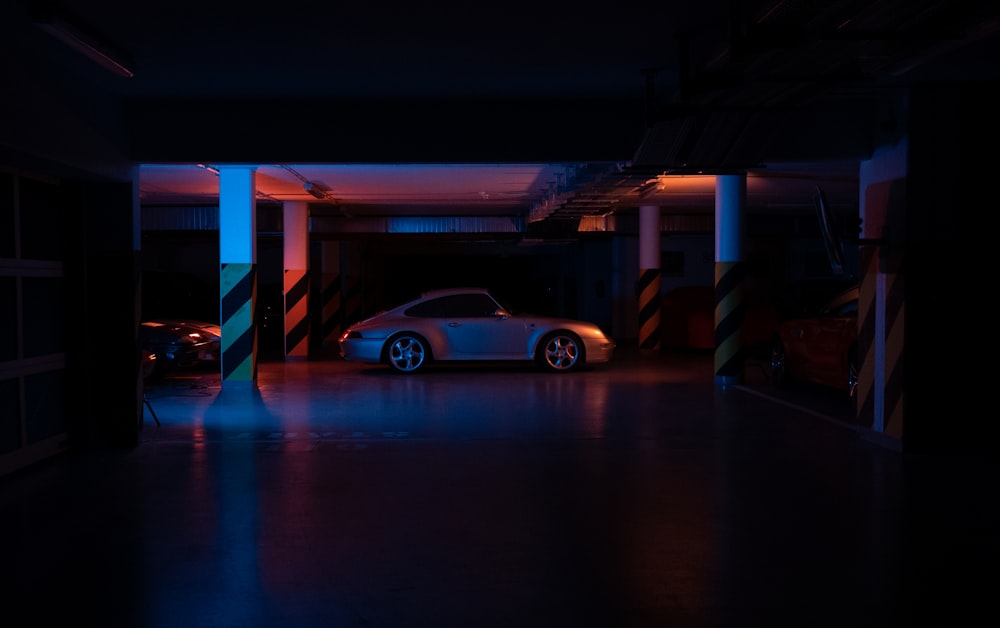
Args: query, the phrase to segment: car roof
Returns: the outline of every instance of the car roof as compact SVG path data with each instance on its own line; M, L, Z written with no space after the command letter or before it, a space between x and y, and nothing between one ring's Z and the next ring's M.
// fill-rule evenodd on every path
M425 291L421 293L421 299L459 294L480 293L489 294L489 290L485 288L473 287L469 287L467 288L444 288Z

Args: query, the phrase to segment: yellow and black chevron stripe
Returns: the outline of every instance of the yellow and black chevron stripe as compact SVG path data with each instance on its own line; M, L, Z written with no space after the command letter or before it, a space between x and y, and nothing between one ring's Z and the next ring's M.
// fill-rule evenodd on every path
M857 389L857 421L859 425L872 429L877 428L876 412L881 411L881 429L884 434L901 439L904 427L904 404L903 367L905 332L905 297L902 273L896 272L893 264L884 264L884 252L878 245L862 246L860 253L862 273L859 294L858 343L859 349L859 379ZM875 322L877 281L881 275L884 285L884 337L877 339ZM878 342L884 345L882 373L875 372L878 367L874 351ZM882 409L876 409L875 394L876 381L882 381Z
M715 262L715 307L714 312L715 334L715 345L714 364L716 377L742 379L744 366L743 362L742 329L745 317L745 305L743 301L743 288L745 273L745 266L743 262Z
M639 348L643 350L659 350L661 342L661 334L660 329L662 301L660 283L661 271L658 267L653 269L641 269L638 286L639 300Z
M878 246L864 245L859 248L860 269L857 332L858 353L857 358L859 372L855 400L855 420L857 425L871 429L875 422L875 397L874 392L876 361L875 357L876 335L876 300L878 269Z
M255 317L256 295L256 268L254 264L234 263L223 263L220 270L220 292L221 298L220 313L222 333L222 377L223 385L227 382L255 382L257 374L257 345Z
M905 304L902 273L886 274L885 326L886 330L885 347L885 376L884 401L885 411L884 434L902 438L903 430L904 389L903 376Z
M309 343L308 295L309 291L309 274L307 269L284 269L284 309L285 355L295 357L308 357Z

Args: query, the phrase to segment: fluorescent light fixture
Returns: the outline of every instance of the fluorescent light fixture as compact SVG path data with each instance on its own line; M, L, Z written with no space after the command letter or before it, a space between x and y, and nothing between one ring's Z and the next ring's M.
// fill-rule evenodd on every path
M306 181L303 185L303 189L317 199L325 200L327 197L328 190L321 184L309 181Z
M115 74L129 78L135 76L131 60L123 53L89 29L65 15L59 14L52 10L42 10L36 12L33 16L34 23L40 28L48 33Z

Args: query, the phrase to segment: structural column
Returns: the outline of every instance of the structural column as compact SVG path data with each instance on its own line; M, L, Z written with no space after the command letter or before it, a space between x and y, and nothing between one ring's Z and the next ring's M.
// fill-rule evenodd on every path
M885 146L878 149L872 159L862 162L860 170L860 205L859 209L861 245L859 249L858 376L856 391L856 422L862 426L898 439L903 435L902 353L905 325L904 275L901 271L901 242L883 236L905 234L905 221L908 144L905 140L894 146Z
M255 169L250 167L220 167L220 205L219 220L220 242L220 319L222 331L222 387L252 387L256 385L257 369L257 344L255 315L257 278L256 273L257 248L256 243L256 201Z
M283 255L284 259L283 278L284 312L284 352L287 357L307 357L309 346L309 264L309 245L308 204L303 201L290 201L283 204Z
M660 350L661 332L660 325L662 300L661 296L660 207L644 205L639 207L639 281L638 286L639 308L639 350Z
M743 259L745 201L746 197L746 173L732 175L716 175L715 224L715 307L714 311L715 339L714 365L717 384L724 385L742 382L744 369L742 339L742 328L745 316L745 305L743 301L745 270Z

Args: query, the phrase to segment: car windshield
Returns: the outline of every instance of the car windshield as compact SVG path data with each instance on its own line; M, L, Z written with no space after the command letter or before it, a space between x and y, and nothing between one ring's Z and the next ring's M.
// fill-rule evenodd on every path
M838 295L828 303L821 313L822 316L839 317L857 315L859 294L856 287L848 290Z

